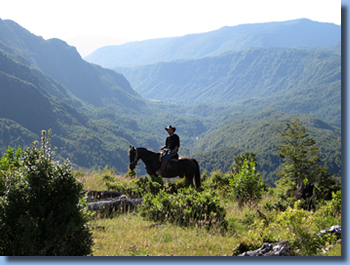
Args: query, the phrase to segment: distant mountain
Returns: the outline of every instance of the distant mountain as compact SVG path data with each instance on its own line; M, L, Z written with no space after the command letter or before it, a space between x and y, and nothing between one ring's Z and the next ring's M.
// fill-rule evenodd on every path
M230 27L227 26L217 30L205 33L185 35L186 36L158 39L154 39L136 42L131 42L120 45L102 47L84 58L88 61L105 67L111 68L118 67L126 67L172 61L182 59L192 59L201 58L207 56L215 56L225 52L257 47L322 47L334 45L341 41L341 26L329 23L322 23L313 21L306 19L298 19L284 22L274 22L254 24L246 24Z
M144 104L143 100L131 87L129 83L124 76L108 69L103 69L102 67L88 63L82 59L74 47L68 46L65 42L58 39L45 40L41 37L37 37L11 20L0 20L0 49L2 46L3 50L14 58L22 57L21 62L33 68L38 69L55 80L63 86L73 95L77 98L96 107L113 106L120 109L126 107L132 110L137 109Z
M244 104L244 108L261 108L272 107L286 112L297 113L312 113L339 127L341 114L341 56L332 52L307 49L285 48L253 48L240 51L230 52L215 56L198 59L165 62L129 68L114 68L124 74L136 91L145 98L191 105L201 103L207 103Z

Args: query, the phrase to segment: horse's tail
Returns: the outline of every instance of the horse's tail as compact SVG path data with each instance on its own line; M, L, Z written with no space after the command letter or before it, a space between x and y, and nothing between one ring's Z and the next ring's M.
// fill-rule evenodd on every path
M199 189L201 186L201 181L200 170L199 165L197 161L198 160L192 159L195 164L196 168L195 169L195 184L197 189Z

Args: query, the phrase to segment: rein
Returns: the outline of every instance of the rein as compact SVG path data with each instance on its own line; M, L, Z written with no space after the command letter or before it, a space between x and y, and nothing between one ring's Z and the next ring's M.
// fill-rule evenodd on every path
M129 164L134 164L134 163L136 164L135 167L143 163L145 163L153 157L157 155L158 154L157 152L152 155L143 161L143 160L138 158L138 151L136 147L135 150L136 153L134 161L131 163ZM141 160L139 163L138 160Z

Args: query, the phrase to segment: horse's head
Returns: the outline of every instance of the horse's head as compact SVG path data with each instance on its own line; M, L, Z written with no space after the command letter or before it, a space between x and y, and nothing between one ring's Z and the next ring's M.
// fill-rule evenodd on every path
M129 167L132 170L134 170L136 166L139 159L138 155L137 150L135 147L131 146L130 147L128 152L130 160Z

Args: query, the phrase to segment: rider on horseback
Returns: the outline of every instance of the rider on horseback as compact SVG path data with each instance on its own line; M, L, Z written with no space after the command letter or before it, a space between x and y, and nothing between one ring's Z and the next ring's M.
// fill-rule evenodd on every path
M169 135L166 139L165 145L161 148L161 150L168 149L168 151L166 155L163 158L161 166L156 172L157 175L162 175L164 172L168 161L172 158L176 156L179 148L180 146L180 140L178 135L174 133L176 130L176 128L170 125L164 129L167 130L167 131Z

